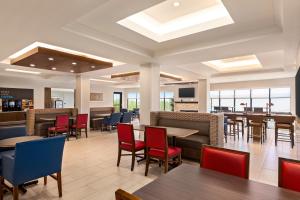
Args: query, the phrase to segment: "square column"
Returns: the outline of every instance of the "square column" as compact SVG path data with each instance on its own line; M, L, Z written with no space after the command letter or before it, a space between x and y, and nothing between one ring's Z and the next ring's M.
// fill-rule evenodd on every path
M150 112L153 111L159 111L160 109L160 67L159 65L150 63L151 64L145 64L140 66L140 123L143 124L149 125L150 123Z
M210 104L209 101L209 97L210 85L208 80L206 79L199 79L198 82L198 111L200 112L204 112L204 113L208 112L208 108Z
M90 97L90 82L89 78L85 77L81 75L77 75L79 76L76 76L76 81L75 100L75 106L78 110L78 113L81 114L86 114L90 115L90 105L89 107ZM89 122L90 116L88 118L88 130L89 128Z

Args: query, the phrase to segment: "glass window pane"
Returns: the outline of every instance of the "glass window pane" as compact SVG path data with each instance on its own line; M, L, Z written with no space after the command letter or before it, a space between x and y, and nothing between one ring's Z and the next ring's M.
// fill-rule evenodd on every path
M269 98L269 89L267 88L265 89L252 89L252 98Z
M223 98L233 98L234 96L234 90L223 90L221 91L220 92L220 97Z
M210 91L210 98L219 98L219 91Z
M140 94L138 93L136 93L136 98L140 99L138 98L140 98Z
M252 108L254 109L256 107L262 107L264 110L265 112L266 110L267 105L265 104L269 103L269 99L267 98L262 98L260 99L252 99Z
M173 99L169 98L170 99L165 99L165 111L173 111L174 110L173 107Z
M290 97L290 88L271 88L271 98L274 97Z
M250 99L236 99L235 107L235 111L244 111L244 107L245 109L246 105L241 105L241 103L245 103L243 104L247 103L247 107L250 107Z
M235 90L235 97L238 98L250 98L250 89L245 89L241 90Z
M164 98L164 92L160 92L160 98Z
M135 93L131 93L133 92L129 93L128 94L128 98L136 98L137 94Z
M160 100L160 110L163 111L164 111L164 99L162 97Z
M174 93L172 92L165 92L165 98L174 98Z
M128 99L127 102L127 106L128 110L134 110L132 109L136 108L136 99Z
M233 106L234 108L234 99L221 99L221 106L224 107L229 107L229 109L230 111Z
M212 110L215 110L214 107L219 107L219 99L211 99L211 106Z
M290 112L290 98L274 98L272 100L271 98L271 102L274 104L271 108L271 111L274 112Z

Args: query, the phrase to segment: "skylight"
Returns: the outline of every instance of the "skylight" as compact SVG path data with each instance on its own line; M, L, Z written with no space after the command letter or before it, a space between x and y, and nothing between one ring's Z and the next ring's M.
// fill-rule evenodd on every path
M214 60L205 62L202 63L208 66L212 67L221 72L228 72L237 71L250 70L262 68L262 66L260 62L257 58L256 55L246 55L248 56L243 56L230 58L218 60Z
M167 0L162 3L130 16L117 22L119 24L123 26L147 37L157 42L161 42L185 36L195 33L200 32L219 27L234 23L226 8L220 0L203 0L205 1L185 0L180 2L180 6L174 7L174 0Z

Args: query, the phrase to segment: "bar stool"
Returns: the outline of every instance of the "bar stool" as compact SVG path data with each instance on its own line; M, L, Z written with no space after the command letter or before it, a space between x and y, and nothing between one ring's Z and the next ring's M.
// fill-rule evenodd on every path
M229 134L226 135L233 136L234 136L234 141L236 136L236 134L239 140L240 124L241 126L242 136L244 136L244 120L240 118L238 118L236 114L226 114L227 118L228 118L227 123L229 126Z
M265 140L266 130L264 121L265 117L266 116L262 115L250 114L251 115L247 115L248 126L247 131L247 143L248 143L250 138L253 138L253 133L255 128L259 130L260 130L260 137L261 145Z

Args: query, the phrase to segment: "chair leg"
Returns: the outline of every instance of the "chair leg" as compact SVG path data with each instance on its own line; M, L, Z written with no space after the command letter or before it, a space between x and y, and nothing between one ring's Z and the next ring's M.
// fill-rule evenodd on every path
M249 142L250 134L249 136L250 132L250 126L248 126L247 129L247 143L249 143Z
M44 185L47 185L47 176L45 176L44 179Z
M85 128L86 139L87 138L88 138L87 128Z
M131 170L132 172L134 170L135 160L135 152L132 152L132 157Z
M118 149L118 155L117 166L119 167L120 162L121 158L121 153L122 151L120 147Z
M241 125L242 127L242 136L244 139L244 122L243 120L241 124L243 125Z
M178 157L179 161L179 164L182 164L182 157L180 153Z
M3 192L4 186L3 188L4 184L4 178L2 177L0 177L0 200L3 200Z
M149 175L148 174L149 167L150 159L148 155L145 157L147 157L146 160L146 165L145 172L145 176Z
M279 128L275 127L275 146L277 146L278 134L278 129Z
M164 165L164 173L167 173L168 171L168 160L167 159L163 162L165 162Z
M62 197L62 183L61 172L58 172L57 175L57 183L58 187L59 197Z
M78 129L76 127L75 131L76 139L78 139Z
M14 186L13 189L13 200L18 200L19 199L19 195L18 186Z

